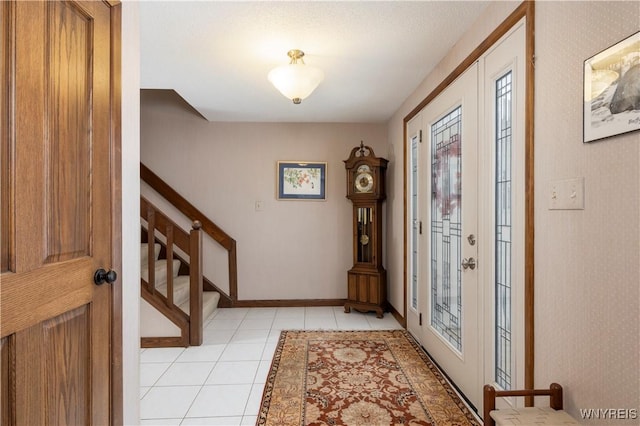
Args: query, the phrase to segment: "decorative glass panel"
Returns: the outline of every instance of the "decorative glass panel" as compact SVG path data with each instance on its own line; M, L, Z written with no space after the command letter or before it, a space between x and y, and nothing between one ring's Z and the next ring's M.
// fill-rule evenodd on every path
M411 227L411 271L411 308L417 311L418 289L418 187L418 137L416 136L411 139L411 156L410 160L411 168L410 188L411 194L411 215L410 219Z
M509 72L496 81L496 101L495 108L496 128L495 141L496 145L495 196L495 346L495 379L498 385L505 389L510 389L511 385L511 291L512 277L511 273L512 219L511 203L512 195L511 191L512 143L512 73Z
M372 209L368 207L357 207L357 262L364 263L370 263L373 259L372 247L370 241L371 231L373 226L372 221Z
M437 122L431 126L431 167L432 172L431 233L431 324L457 351L462 351L462 321L461 262L461 222L462 218L461 203L462 168L461 147L461 107L459 106Z

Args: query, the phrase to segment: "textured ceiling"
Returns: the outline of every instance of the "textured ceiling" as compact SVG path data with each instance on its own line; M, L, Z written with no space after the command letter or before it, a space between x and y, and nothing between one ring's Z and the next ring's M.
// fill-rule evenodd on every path
M489 3L482 1L418 1L282 2L278 1L236 2L147 1L140 4L141 35L141 84L143 89L173 89L210 121L337 122L381 122L387 120L449 50ZM324 70L325 79L311 96L297 106L281 95L267 80L267 74L274 67L288 63L287 51L294 48L305 51L305 62Z

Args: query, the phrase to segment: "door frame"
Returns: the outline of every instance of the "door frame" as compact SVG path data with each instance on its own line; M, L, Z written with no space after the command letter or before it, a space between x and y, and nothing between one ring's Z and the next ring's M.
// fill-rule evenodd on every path
M525 230L524 325L524 385L526 389L534 389L534 198L534 41L535 1L524 1L486 38L431 92L404 118L403 123L403 240L404 302L403 321L406 328L408 285L409 276L408 271L408 202L409 198L407 176L408 169L407 158L407 124L415 116L482 55L523 18L526 20L526 51L525 56L526 66L525 97L525 122L524 126L525 138ZM533 406L533 397L525 397L525 406Z
M111 261L112 269L120 273L119 279L112 284L111 333L111 357L110 416L112 425L119 425L123 423L123 329L122 312L123 308L122 275L122 125L121 109L122 91L121 77L122 63L121 31L122 27L122 6L120 0L106 0L110 7L111 45L111 96L111 145L110 160L111 188L111 232L112 246Z

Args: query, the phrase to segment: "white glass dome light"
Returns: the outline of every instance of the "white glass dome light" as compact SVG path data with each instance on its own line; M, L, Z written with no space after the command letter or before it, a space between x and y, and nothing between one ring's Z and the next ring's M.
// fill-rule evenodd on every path
M299 104L313 92L324 78L324 73L319 69L305 64L303 58L305 52L296 49L288 51L288 55L291 59L290 63L273 69L268 75L268 80L286 97L292 100L294 104Z

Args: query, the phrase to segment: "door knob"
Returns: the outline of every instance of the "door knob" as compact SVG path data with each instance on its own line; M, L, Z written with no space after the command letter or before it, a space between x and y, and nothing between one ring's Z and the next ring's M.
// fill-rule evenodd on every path
M102 268L95 271L94 278L94 284L100 285L106 282L110 284L114 283L117 278L117 273L112 270L107 271Z
M461 264L464 270L469 269L474 270L476 266L476 263L474 258L472 257L468 259L463 259L462 264Z

